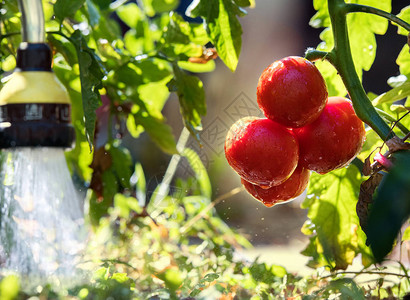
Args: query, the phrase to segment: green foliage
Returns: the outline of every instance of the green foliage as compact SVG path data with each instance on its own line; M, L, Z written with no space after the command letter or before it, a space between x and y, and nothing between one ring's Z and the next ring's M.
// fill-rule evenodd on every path
M219 55L226 65L233 71L236 69L238 63L242 42L241 36L242 34L242 29L237 17L245 15L245 11L241 7L251 5L250 1L217 0L208 1L202 0L194 2L196 6L189 8L189 15L193 17L203 17L205 22L206 28L210 39L217 49Z
M61 22L67 17L74 17L75 13L82 7L85 1L83 0L58 0L53 7L54 9L54 13L56 18Z
M172 92L177 94L184 125L200 141L201 119L207 112L203 83L195 73L214 71L216 53L230 70L234 71L238 65L242 42L242 29L239 20L255 2L250 0L195 0L187 12L192 17L199 17L203 23L190 23L175 11L179 0L142 0L137 2L98 0L43 1L46 19L47 40L52 48L54 57L53 70L68 91L72 102L72 119L76 134L76 145L67 155L70 171L89 189L86 200L89 208L88 221L94 228L85 259L92 264L93 276L88 281L69 289L58 289L46 284L28 295L18 277L13 275L3 277L0 283L0 299L10 299L35 297L42 299L185 299L288 299L363 299L368 296L403 297L410 288L406 269L404 279L386 287L381 271L376 286L368 287L334 270L345 270L360 254L364 268L363 272L377 272L381 269L368 269L374 261L381 261L390 251L400 229L409 216L408 200L409 166L408 152L396 154L396 166L390 170L377 190L370 211L367 238L373 252L366 245L366 236L360 227L356 206L361 184L366 178L354 165L324 175L312 174L308 196L301 206L308 210L308 220L301 230L311 238L303 254L310 257L309 267L331 270L330 279L313 276L305 278L289 273L281 266L237 258L238 251L252 246L247 240L232 229L216 214L211 182L198 154L192 149L178 149L171 129L161 111ZM174 172L168 173L171 182L164 182L165 192L158 188L151 196L141 164L136 163L120 141L126 133L137 140L144 131L163 152L180 159L186 159L193 170L193 176L186 178L174 178ZM349 13L347 20L350 45L356 70L360 78L374 63L377 48L375 34L384 35L388 25L387 19L365 13ZM374 97L373 102L400 137L408 133L410 118L405 116L409 102L399 106L394 102L409 97L410 56L408 45L404 45L397 59L401 75L389 80L392 89ZM21 40L17 2L12 0L2 2L0 26L0 73L4 74L15 67L16 50ZM320 35L322 41L316 49L330 52L335 45L326 0L313 0L317 12L309 23L316 28L326 27ZM326 80L330 95L346 95L347 91L334 67L325 60L316 63ZM359 158L364 161L383 143L372 129L368 129L367 141ZM377 7L387 12L391 11L391 1L346 1ZM410 7L405 7L398 16L410 22ZM114 14L128 27L123 34ZM410 234L407 228L402 240L407 241ZM407 35L407 31L399 27L398 34ZM106 128L99 123L108 119Z
M93 144L96 118L95 110L100 106L100 95L98 90L102 88L102 79L104 74L99 63L99 58L95 54L93 50L88 47L85 39L82 35L80 31L76 30L71 36L70 40L74 43L77 53L80 73L81 89L82 98L85 123L85 128L86 136L91 148Z
M199 142L198 130L202 130L201 123L201 116L206 115L205 95L202 82L199 78L191 75L188 75L176 65L174 63L174 77L167 85L171 92L176 92L180 101L181 112L184 117L185 126L195 135Z
M377 48L375 34L384 35L387 29L388 20L373 15L362 13L349 14L347 20L350 45L354 62L360 79L362 76L362 71L368 71L371 67L375 58ZM327 27L321 34L320 37L323 42L318 45L317 49L323 51L330 51L333 47L333 35L331 29L330 18L326 0L313 0L314 6L317 12L310 21L310 25L316 28ZM317 62L317 66L325 78L328 88L330 96L342 96L346 95L346 90L336 70L328 62ZM374 7L379 8L390 13L391 7L391 0L386 1L368 0L354 0L345 2L350 3L357 3Z
M408 170L410 167L410 153L405 151L394 153L395 163L395 167L390 170L379 187L370 211L367 234L368 240L377 261L381 262L383 259L391 250L395 240L403 224L410 217L410 207L408 199L410 199L410 191L408 187L410 183L410 178Z
M313 267L327 266L331 269L346 269L360 252L364 261L370 258L369 250L365 246L365 237L360 228L359 221L355 210L361 178L359 171L356 166L352 165L348 168L345 168L322 175L312 174L310 181L308 194L310 194L301 207L309 209L308 215L309 221L303 226L303 233L310 235L314 233L316 234L310 239L310 243L304 251L303 254L313 257L309 264Z

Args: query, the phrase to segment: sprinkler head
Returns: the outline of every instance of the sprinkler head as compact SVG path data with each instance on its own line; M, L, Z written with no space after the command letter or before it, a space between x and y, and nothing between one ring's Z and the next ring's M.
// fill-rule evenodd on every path
M51 51L46 43L21 43L17 53L17 65L16 70L0 92L0 148L21 147L58 147L67 148L72 146L74 139L74 129L70 122L71 117L71 106L68 94L51 69Z

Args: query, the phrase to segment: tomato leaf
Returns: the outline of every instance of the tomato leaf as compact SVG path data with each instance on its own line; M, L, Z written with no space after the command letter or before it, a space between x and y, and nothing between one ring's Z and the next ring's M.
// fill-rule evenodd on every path
M312 174L308 194L310 194L302 204L302 208L308 208L308 220L303 229L304 234L317 233L310 238L310 243L302 254L313 256L309 264L311 267L328 266L332 269L346 269L352 262L356 255L360 253L367 258L370 255L364 244L365 238L364 234L360 228L358 219L355 209L360 186L361 178L360 172L355 166L351 165L350 167L337 170L324 175Z
M350 13L347 18L350 46L357 73L361 79L363 70L368 71L372 65L374 61L376 53L376 43L375 34L383 35L387 30L388 24L388 20L374 15L362 13ZM318 45L317 49L323 51L330 51L333 47L333 35L330 26L330 19L326 0L314 0L314 7L317 11L310 21L310 25L315 28L328 27L321 33L320 37L323 42ZM335 70L331 70L332 66L328 63L318 62L317 66L324 77L328 86L330 96L342 96L346 95L346 91L339 76ZM387 12L391 12L391 0L384 1L368 0L354 0L346 2L363 4L379 8Z
M202 130L201 119L206 113L205 94L202 81L198 77L194 76L188 75L175 64L173 65L174 73L174 78L169 81L167 85L170 92L176 92L178 96L182 114L184 119L184 123L188 130L199 140L198 130Z
M57 19L61 22L67 17L72 17L81 7L84 4L85 0L57 0L54 6L54 13Z
M387 92L382 94L374 99L372 102L374 106L375 106L382 103L388 103L397 101L406 98L410 95L410 81L407 81L392 89Z
M246 12L233 0L203 0L199 1L193 2L196 6L188 8L187 15L194 17L202 17L205 21L206 30L220 57L227 67L233 71L236 69L241 49L242 41L241 35L242 33L242 27L237 17L243 16Z
M410 167L410 152L406 151L400 151L393 155L395 159L394 166L384 178L379 187L377 193L370 210L368 221L367 240L373 252L377 262L381 262L386 255L391 251L395 240L403 224L410 217L410 189L408 188L410 184L410 174L408 171Z
M157 14L170 11L176 9L179 4L180 0L142 0L142 3L145 11L148 16L152 17L156 14Z
M90 25L94 27L94 26L98 25L101 17L98 10L97 6L91 1L93 0L86 0L86 4L88 9Z
M362 76L362 70L368 71L372 65L375 59L377 46L376 41L375 34L383 35L387 31L388 25L388 20L371 14L359 13L352 13L347 16L347 20L349 33L349 37L351 49L356 69L360 79ZM383 10L387 12L391 12L391 0L382 1L370 0L355 0L351 3L358 3L375 7Z
M163 151L170 154L174 154L178 153L174 136L173 136L171 127L169 125L165 124L163 120L154 117L145 113L138 112L134 116L135 124L143 126L145 130L151 138L157 145Z
M410 6L407 6L403 8L397 16L398 17L402 19L407 22L410 22ZM397 26L398 26L398 34L405 35L407 35L409 32L400 26L394 23L391 23Z
M89 48L86 41L80 31L77 30L72 34L71 38L76 48L80 72L81 89L83 106L85 123L85 128L86 136L90 146L91 151L93 147L96 114L95 110L100 106L101 100L100 95L98 90L102 88L102 80L104 73L98 57L95 53L94 50Z
M138 22L144 19L144 15L140 8L134 3L128 3L130 4L120 6L116 11L118 16L125 24L134 29L137 28Z

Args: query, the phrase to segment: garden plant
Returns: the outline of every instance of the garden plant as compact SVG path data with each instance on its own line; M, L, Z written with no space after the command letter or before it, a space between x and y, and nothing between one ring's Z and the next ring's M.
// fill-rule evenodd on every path
M88 247L84 256L90 275L80 283L66 287L49 282L32 290L24 289L24 279L16 275L1 275L0 299L25 299L36 296L42 299L363 299L401 298L410 293L410 277L406 263L388 258L394 246L400 248L410 239L408 220L410 213L410 147L409 138L410 55L409 50L410 6L391 13L391 0L313 0L312 4L317 12L305 26L324 28L320 35L321 43L296 56L280 59L288 72L300 72L282 91L275 64L261 73L260 84L254 88L258 103L267 118L243 118L228 138L226 149L228 161L241 176L245 189L274 210L276 201L289 200L307 189L307 197L300 206L307 211L308 219L301 230L310 240L301 254L309 257L310 276L290 273L283 267L237 256L238 250L252 246L248 240L226 224L216 212L215 205L223 199L233 197L244 188L239 187L226 194L215 196L208 174L197 152L183 145L184 133L177 141L161 111L172 93L177 97L185 129L201 144L201 119L207 112L205 90L199 74L227 67L234 73L240 60L242 30L240 21L257 2L253 0L194 0L185 13L177 12L179 0L44 0L47 40L53 52L53 70L68 91L72 102L72 121L76 134L75 146L65 154L73 179L86 191L86 220L90 228ZM168 157L187 159L195 175L179 179L171 165L154 193L147 193L148 182L141 164L133 159L122 141L126 135L139 140L144 132ZM391 88L380 95L363 89L362 78L377 59L383 59L383 52L376 56L376 35L385 35L388 26L396 26L404 45L396 60L400 74L386 79ZM21 40L20 15L16 0L2 0L0 10L0 65L3 85L15 65L16 50ZM238 132L252 137L252 146L240 150L252 156L250 162L257 171L249 175L249 160L243 163L237 148L231 150ZM269 159L272 151L286 148L286 157L276 160ZM349 271L354 260L363 265L360 271ZM277 93L278 103L271 98L273 88ZM262 130L260 136L250 136L256 130Z

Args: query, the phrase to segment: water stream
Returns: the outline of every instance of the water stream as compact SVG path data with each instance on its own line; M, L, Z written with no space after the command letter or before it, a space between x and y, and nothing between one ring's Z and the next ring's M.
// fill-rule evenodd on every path
M0 195L0 267L4 270L12 271L26 277L40 279L55 277L71 277L76 276L76 266L81 257L81 253L84 246L83 211L82 203L73 184L66 162L63 149L55 148L19 148L1 152Z

